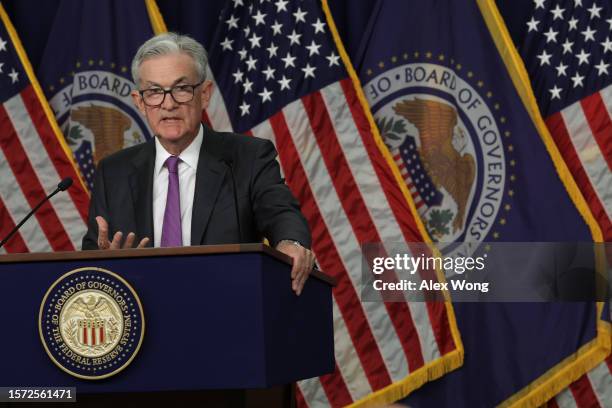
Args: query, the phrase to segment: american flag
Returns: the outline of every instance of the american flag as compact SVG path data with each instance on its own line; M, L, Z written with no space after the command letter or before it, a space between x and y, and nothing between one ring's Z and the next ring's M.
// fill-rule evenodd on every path
M609 407L612 403L612 355L605 360L588 373L572 384L548 403L548 408L604 408Z
M61 135L40 89L24 51L3 7L0 5L2 24L0 30L0 147L0 236L4 237L46 194L54 190L60 180L71 176L75 182L68 191L55 197L41 208L0 251L5 252L32 252L74 250L78 248L85 231L88 197L69 154L69 150L61 141Z
M612 4L608 1L590 0L557 1L545 0L535 0L533 10L526 24L526 33L520 52L524 60L542 116L557 146L597 220L606 242L612 240L612 17ZM549 402L549 407L607 407L612 399L612 356L583 376Z
M533 12L526 24L526 35L520 52L528 71L541 113L553 138L600 226L606 241L612 240L612 40L612 5L609 1L595 0L577 0L569 1L535 0Z
M206 116L215 129L244 132L274 141L279 153L279 160L289 186L300 202L313 234L313 250L322 269L336 278L338 282L333 294L336 369L333 374L300 382L298 386L298 405L315 407L344 406L355 402L380 403L398 399L424 382L439 376L460 364L462 352L450 304L439 303L377 302L360 302L362 244L372 242L396 243L423 241L422 228L418 225L409 203L391 169L393 159L373 133L373 123L364 106L333 35L333 25L325 4L314 0L294 1L255 1L235 0L223 10L210 54L210 63L219 92L214 96Z
M407 136L401 146L392 149L391 152L395 161L415 203L416 208L422 217L429 207L436 205L440 205L443 199L442 195L436 188L420 159L416 143L413 137Z

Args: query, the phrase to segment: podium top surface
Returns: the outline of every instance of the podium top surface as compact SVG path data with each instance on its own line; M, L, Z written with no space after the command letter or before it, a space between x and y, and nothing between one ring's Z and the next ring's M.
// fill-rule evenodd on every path
M129 258L158 257L203 255L226 254L255 253L260 253L270 256L290 265L292 261L291 257L263 243L250 243L248 244L234 244L212 245L163 248L143 248L108 250L96 250L40 253L24 253L0 255L0 263L41 262L76 260L83 260ZM311 273L311 277L319 279L332 285L336 284L335 279L316 269Z

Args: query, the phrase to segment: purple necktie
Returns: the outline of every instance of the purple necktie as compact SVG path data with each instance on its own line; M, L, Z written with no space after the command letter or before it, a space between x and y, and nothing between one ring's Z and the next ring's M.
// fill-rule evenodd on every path
M175 247L183 245L182 238L180 203L179 181L178 174L178 164L180 160L177 156L169 156L165 163L168 170L168 187L166 204L163 223L160 247Z

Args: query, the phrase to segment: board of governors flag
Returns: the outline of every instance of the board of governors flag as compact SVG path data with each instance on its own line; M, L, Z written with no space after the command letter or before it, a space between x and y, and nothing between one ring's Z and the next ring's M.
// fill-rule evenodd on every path
M0 237L4 237L33 208L49 193L55 190L60 180L70 176L74 181L72 187L56 196L42 206L32 218L5 245L0 252L28 252L67 251L79 248L82 237L85 232L87 208L89 197L80 179L69 150L63 140L14 28L1 4L0 5L0 169Z
M96 163L102 158L118 150L144 141L152 137L146 122L133 103L130 93L135 86L132 81L130 67L131 61L139 46L156 32L165 31L154 1L137 0L133 1L105 0L96 1L62 0L59 4L45 50L37 73L43 88L68 143L74 152L82 173L91 190Z
M392 243L422 241L427 234L414 216L407 191L401 191L399 172L392 173L392 160L376 133L361 91L355 87L356 78L340 42L326 4L315 0L293 1L255 1L238 0L227 3L218 20L218 29L209 48L211 68L221 99L206 112L211 124L220 123L237 131L272 140L279 151L279 160L288 184L300 203L313 235L313 250L321 269L335 277L339 283L333 293L336 370L333 374L298 382L298 405L304 407L374 406L396 400L430 380L441 376L461 364L463 354L451 304L440 302L360 302L362 257L361 244L377 242Z
M522 4L502 10L504 20L514 34L513 40L524 62L541 112L549 131L601 228L605 242L612 240L612 8L610 1L590 0L561 1L524 0ZM549 402L549 407L606 407L612 400L612 355L580 378ZM530 11L518 13L518 9Z
M603 0L535 0L522 6L531 10L526 21L520 21L523 34L516 45L526 66L541 113L550 132L563 157L601 227L606 241L612 241L612 2ZM521 17L505 13L504 18L508 24L516 24Z
M365 32L359 54L355 57L365 93L383 137L417 203L420 215L430 234L446 253L469 253L479 248L486 251L489 242L569 241L601 241L601 231L548 133L534 104L528 103L529 85L519 74L521 64L493 1L460 2L451 0L433 2L388 0L377 3ZM601 321L603 303L455 303L454 308L465 349L464 366L424 386L405 400L412 407L540 406L604 359L610 350L610 326Z

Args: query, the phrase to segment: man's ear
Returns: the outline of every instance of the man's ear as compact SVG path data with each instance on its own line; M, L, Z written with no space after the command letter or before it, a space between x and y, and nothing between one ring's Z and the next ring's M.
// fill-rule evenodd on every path
M211 80L207 80L202 84L201 89L202 106L203 110L207 109L208 105L209 105L213 90L213 84Z
M146 115L145 109L145 105L140 94L135 88L131 93L132 98L135 105L141 113L142 115Z

